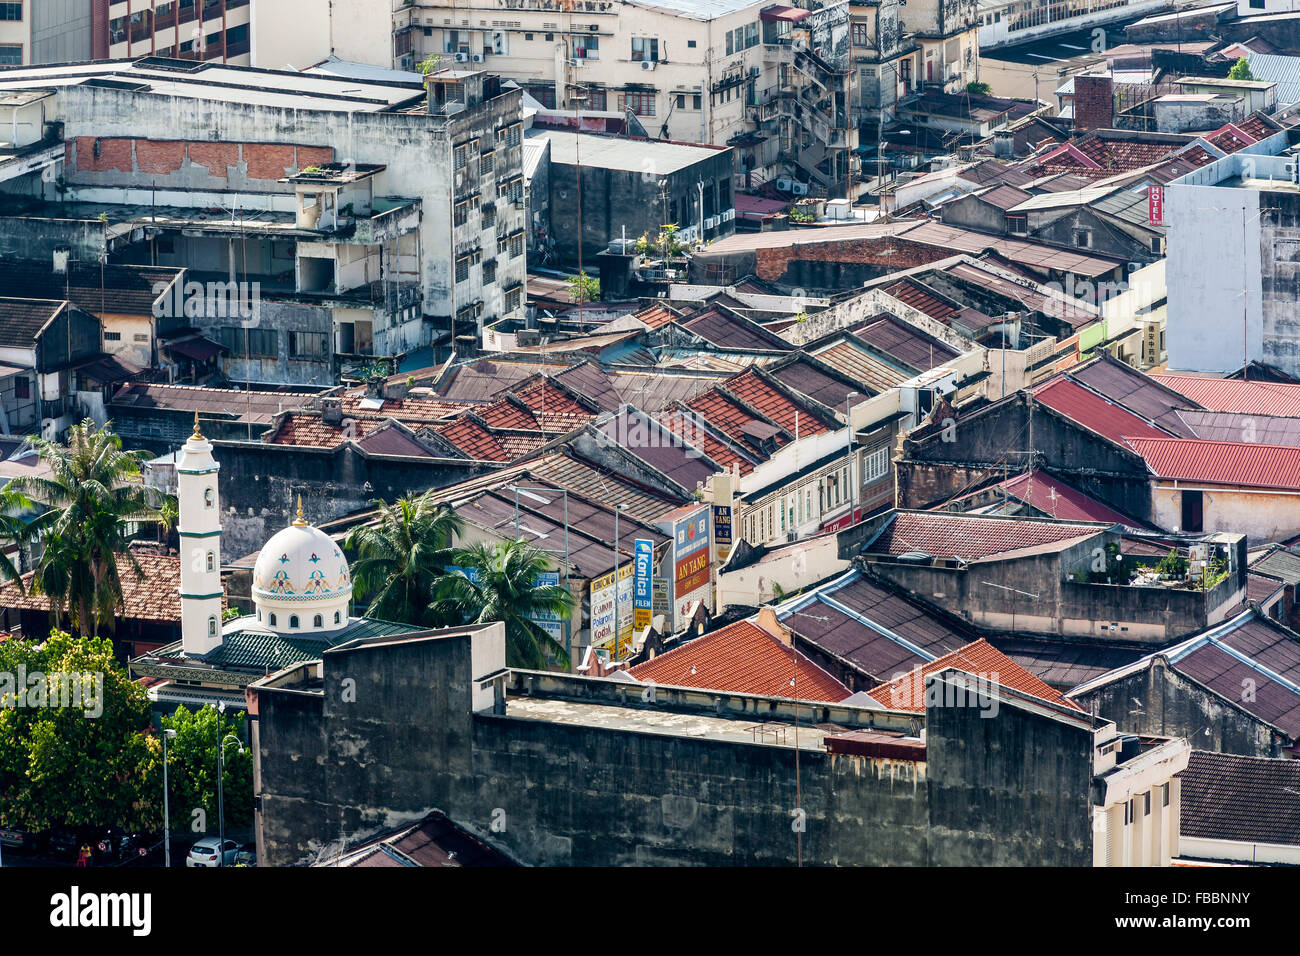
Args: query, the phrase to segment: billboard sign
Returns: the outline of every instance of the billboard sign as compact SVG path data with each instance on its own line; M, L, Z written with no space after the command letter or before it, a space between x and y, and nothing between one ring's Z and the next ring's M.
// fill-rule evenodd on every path
M636 539L634 546L634 629L640 631L651 624L653 599L652 592L652 583L654 572L654 542L648 539Z

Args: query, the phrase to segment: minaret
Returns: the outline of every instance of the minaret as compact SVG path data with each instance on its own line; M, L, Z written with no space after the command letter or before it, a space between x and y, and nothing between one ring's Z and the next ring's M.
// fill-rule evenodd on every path
M212 456L212 445L201 433L196 411L194 433L184 444L180 461L177 467L178 531L180 542L182 641L184 652L191 656L206 654L221 644L222 616L222 598L220 542L221 531L218 492L218 464Z

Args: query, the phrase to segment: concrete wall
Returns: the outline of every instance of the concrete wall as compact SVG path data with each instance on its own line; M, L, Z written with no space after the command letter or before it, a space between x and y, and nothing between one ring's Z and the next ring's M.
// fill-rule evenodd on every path
M896 464L900 508L922 508L978 486L982 481L1020 474L1029 464L1029 410L1022 395L957 419L950 430L939 425L905 439L902 459ZM1145 463L1135 454L1125 450L1039 405L1033 411L1033 460L1052 469L1081 490L1134 517L1152 521L1151 495ZM1000 372L995 368L992 375L1000 380Z
M1077 696L1076 701L1091 713L1114 722L1119 732L1185 737L1201 750L1259 757L1280 757L1283 741L1280 734L1243 708L1233 705L1170 668L1158 659L1151 666Z
M326 651L321 695L264 685L251 691L258 716L255 750L260 800L258 852L264 866L309 861L327 844L342 839L350 843L438 808L526 863L558 865L702 864L707 865L792 865L800 854L811 865L1089 864L1091 816L1078 768L1092 757L1091 729L1053 726L1006 703L988 720L969 714L929 716L928 745L946 764L830 754L812 747L796 751L792 746L706 738L622 727L616 721L590 726L472 710L470 638L463 634ZM665 690L665 706L673 710L790 720L790 701ZM516 694L543 680L551 693L631 711L626 685L595 679L517 674L509 678ZM803 712L803 722L919 729L922 717L827 707ZM942 781L935 807L929 805L928 776L937 770ZM792 825L796 807L806 814L801 835ZM344 680L355 681L355 693L343 696ZM526 709L530 701L515 697L514 709Z
M613 169L581 165L581 217L579 213L577 178L579 167L551 160L549 178L550 235L555 241L560 259L576 262L580 218L583 254L589 261L623 235L633 240L645 233L656 236L664 223L674 223L685 229L692 227L699 231L701 208L697 182L702 181L706 194L713 193L705 207L714 209L708 216L719 215L717 195L721 192L726 209L733 208L732 195L733 150L725 149L708 158L660 177L651 169ZM706 231L705 238L716 239L734 232L734 218ZM666 189L661 193L659 179L666 179Z
M1207 532L1223 531L1245 533L1252 545L1292 539L1300 532L1300 494L1280 492L1252 492L1207 485L1201 488L1183 483L1158 483L1153 491L1154 523L1163 528L1179 528L1182 522L1181 497L1183 489L1203 491L1203 529Z

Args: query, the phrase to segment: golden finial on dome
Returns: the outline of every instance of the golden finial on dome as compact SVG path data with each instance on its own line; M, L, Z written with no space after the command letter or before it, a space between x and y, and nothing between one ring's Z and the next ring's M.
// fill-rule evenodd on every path
M195 440L205 440L200 430L199 413L196 409L194 416L194 431L192 437Z
M308 523L304 516L301 494L298 495L297 516L293 523L293 526L306 526Z

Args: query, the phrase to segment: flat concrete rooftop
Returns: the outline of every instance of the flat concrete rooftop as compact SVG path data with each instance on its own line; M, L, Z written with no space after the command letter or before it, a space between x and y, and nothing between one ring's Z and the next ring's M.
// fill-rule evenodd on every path
M764 721L730 718L641 707L616 706L547 698L510 697L507 701L506 717L602 728L619 731L711 739L733 743L751 743L795 747L795 729L792 721ZM801 750L824 751L824 740L827 736L847 732L850 728L824 724L815 726L801 722L798 731L798 745ZM806 710L810 720L814 708L810 707Z

